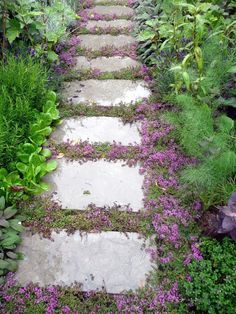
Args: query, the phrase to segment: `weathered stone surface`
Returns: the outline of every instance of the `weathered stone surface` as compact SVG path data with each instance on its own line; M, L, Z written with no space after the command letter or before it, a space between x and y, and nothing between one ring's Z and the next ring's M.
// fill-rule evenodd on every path
M101 57L89 60L85 57L81 56L76 58L76 65L75 69L77 70L84 69L97 69L102 72L109 72L120 71L125 69L141 67L139 62L128 57L122 57L118 56L110 57Z
M91 142L107 142L112 143L113 141L120 142L124 145L127 145L141 142L141 140L137 125L138 124L123 124L122 120L118 118L108 117L93 117L81 118L72 118L64 119L61 125L55 130L51 136L52 140L56 141L58 143L66 142L68 140L75 142L88 140Z
M63 209L85 209L92 203L100 207L107 206L111 206L115 204L120 205L124 210L126 205L130 205L134 212L143 209L143 193L142 188L143 180L143 176L139 174L139 167L130 167L126 165L122 161L110 162L104 160L90 161L82 164L78 161L68 161L61 158L58 162L58 167L56 171L46 176L45 181L49 182L51 186L51 192L57 192L51 197L61 203Z
M64 84L63 94L65 101L72 104L83 103L90 105L95 104L103 106L108 106L119 105L122 103L128 105L144 98L148 98L151 94L151 92L148 88L148 85L143 81L118 80L88 80L86 81L76 81L68 82Z
M110 35L97 35L87 34L85 35L79 35L79 37L81 41L80 46L85 49L99 50L104 48L108 46L112 46L115 48L119 48L136 43L134 37L126 35L120 35L116 36Z
M74 284L75 282L83 284L82 291L97 290L101 290L104 286L109 293L119 293L124 290L135 289L144 285L146 274L150 271L152 266L148 255L142 247L144 240L140 239L137 233L121 234L117 232L90 233L82 237L78 231L72 235L67 235L65 231L61 231L60 233L52 232L52 240L41 238L38 234L32 235L29 232L24 235L23 242L19 248L19 251L24 253L25 259L19 263L19 268L16 277L21 285L25 285L30 282L37 283L41 286L54 285L68 286Z
M105 2L116 5L116 4L120 3L118 4L127 5L128 5L128 0L105 0L107 1L101 0L94 0L94 2L93 0L94 4L101 4L101 3L103 4Z
M133 16L134 14L134 10L131 8L126 6L116 5L112 6L112 5L107 6L97 5L90 9L88 9L86 10L88 14L89 17L94 14L96 13L102 15L110 15L118 17L127 16Z
M110 28L116 28L120 29L127 28L133 28L134 26L134 22L130 20L127 20L120 19L116 20L109 21L101 20L96 21L92 20L89 20L87 23L86 28L89 30L97 28L105 29Z

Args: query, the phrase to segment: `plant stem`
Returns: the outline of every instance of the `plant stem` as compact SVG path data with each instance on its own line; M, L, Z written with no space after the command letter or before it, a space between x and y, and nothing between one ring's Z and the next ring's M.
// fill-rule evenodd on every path
M2 44L2 57L3 61L5 57L5 53L6 37L6 27L7 11L7 5L6 0L3 0L2 11L2 29L3 33Z

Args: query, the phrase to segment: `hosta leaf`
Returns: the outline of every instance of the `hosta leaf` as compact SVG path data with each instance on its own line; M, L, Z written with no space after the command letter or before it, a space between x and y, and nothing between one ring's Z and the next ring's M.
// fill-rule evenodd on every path
M17 209L16 209L12 207L9 207L5 209L4 212L4 216L7 220L8 219L12 217L17 213Z

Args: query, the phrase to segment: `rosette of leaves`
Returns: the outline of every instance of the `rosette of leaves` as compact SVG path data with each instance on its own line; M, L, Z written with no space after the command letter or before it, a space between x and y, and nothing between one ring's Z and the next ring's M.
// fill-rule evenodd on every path
M229 200L227 205L225 206L218 207L220 211L219 218L219 224L218 233L224 234L226 233L230 235L235 242L236 242L236 192L234 192L231 196Z
M21 253L15 251L17 245L21 242L20 234L23 230L23 227L20 222L24 219L17 214L17 210L12 206L8 207L6 206L5 197L1 196L0 199L0 284L3 279L3 277L8 271L14 272L17 268L17 262L21 257Z

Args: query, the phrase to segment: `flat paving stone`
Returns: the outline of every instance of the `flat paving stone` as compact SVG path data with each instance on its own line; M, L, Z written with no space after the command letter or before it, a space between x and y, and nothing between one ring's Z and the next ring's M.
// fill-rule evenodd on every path
M120 3L118 4L126 5L128 4L128 0L106 0L108 1L100 0L94 0L93 3L96 4L102 4L100 3L104 4L102 3L106 2L116 5L114 4Z
M97 35L87 34L85 35L79 35L79 37L81 41L80 46L85 49L98 50L100 50L107 47L107 46L111 46L115 48L121 48L125 46L133 44L136 42L134 37L127 35L121 35L115 36L107 34L108 35Z
M118 118L108 117L91 117L81 118L77 118L72 118L64 119L62 123L51 135L51 139L58 143L66 142L68 140L75 142L84 141L88 140L91 142L106 142L111 143L114 141L122 143L123 145L127 145L136 143L138 144L142 141L139 133L137 124L123 124L122 120Z
M102 15L113 15L117 17L128 16L133 16L134 14L134 10L131 8L126 6L118 5L114 5L105 6L101 5L97 5L92 8L86 10L86 13L87 11L89 18L92 14L93 15L96 13Z
M89 105L94 104L104 106L118 106L122 103L126 105L130 105L133 101L134 102L147 98L152 94L148 87L148 84L143 81L117 80L87 80L85 81L76 81L68 82L64 83L63 93L62 94L65 101L71 104L75 104L82 103Z
M90 233L82 237L79 231L69 236L64 230L59 233L52 232L52 240L42 238L37 234L32 235L28 231L23 238L23 243L19 246L19 251L24 253L25 257L24 260L19 262L19 268L16 274L16 278L22 286L32 282L41 286L55 285L66 286L81 282L83 291L96 290L101 290L104 286L108 293L120 293L125 290L134 289L144 286L147 273L153 268L149 256L142 247L144 240L140 239L138 233L127 233L127 236L117 232Z
M80 56L76 58L76 64L75 69L77 70L86 69L90 69L94 70L97 69L102 72L109 72L120 71L126 69L136 68L142 66L139 62L128 57L122 57L118 56L110 57L100 57L93 59L90 60L83 56Z
M116 20L108 21L103 20L93 21L94 20L89 20L86 25L86 28L89 30L97 28L105 29L110 28L117 28L119 29L128 28L132 29L134 26L134 22L130 20L127 20L120 19Z
M143 208L143 193L142 189L143 179L143 175L139 174L139 167L130 167L126 165L122 161L110 162L104 160L92 161L88 161L82 164L78 161L68 161L64 159L60 159L58 162L58 167L56 171L47 175L44 180L50 184L51 188L48 193L52 193L52 198L60 203L63 209L75 209L84 210L92 203L99 207L118 205L121 206L121 210L126 210L125 206L130 205L130 208L137 212Z

